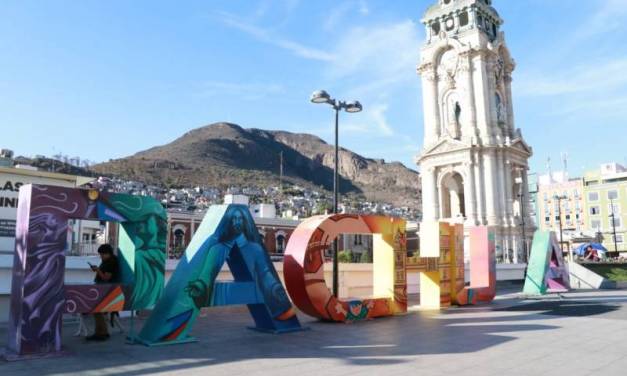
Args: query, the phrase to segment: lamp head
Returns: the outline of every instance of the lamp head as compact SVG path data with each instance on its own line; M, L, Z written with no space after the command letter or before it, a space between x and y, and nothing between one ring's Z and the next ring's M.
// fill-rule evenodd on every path
M362 111L364 109L359 101L352 101L354 102L350 102L346 103L346 112L353 113L357 113Z
M330 103L331 99L330 100L330 95L324 90L319 90L312 93L310 100L312 103L319 104Z

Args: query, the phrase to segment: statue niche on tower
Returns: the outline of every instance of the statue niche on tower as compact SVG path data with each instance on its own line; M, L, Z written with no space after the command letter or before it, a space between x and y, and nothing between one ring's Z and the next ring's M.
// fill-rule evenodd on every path
M459 140L461 137L462 108L460 104L456 94L454 93L449 96L446 102L446 109L447 119L445 133L451 138Z

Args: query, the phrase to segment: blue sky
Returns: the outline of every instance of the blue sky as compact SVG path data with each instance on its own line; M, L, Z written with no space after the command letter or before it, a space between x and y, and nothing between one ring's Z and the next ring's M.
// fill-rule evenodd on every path
M312 133L332 142L332 113L329 108L308 103L309 94L322 87L341 99L359 99L366 109L363 113L341 115L341 145L367 156L400 161L415 169L412 161L422 145L423 126L420 81L415 71L425 33L419 21L426 8L437 0L333 0L129 1L46 1L6 0L0 6L0 147L10 148L23 155L62 153L98 161L125 156L172 140L191 129L218 121L229 121L250 127ZM531 170L544 172L548 156L552 158L554 171L560 167L560 153L568 153L571 174L578 174L607 161L625 162L627 126L627 0L494 0L495 6L507 23L503 26L511 52L517 63L513 88L516 123L534 150Z

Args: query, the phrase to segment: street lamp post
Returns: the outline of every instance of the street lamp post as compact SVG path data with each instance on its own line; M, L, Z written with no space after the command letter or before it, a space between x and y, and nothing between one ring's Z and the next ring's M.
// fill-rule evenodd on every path
M524 198L524 194L522 191L518 196L520 201L521 219L522 238L523 248L523 252L526 258L526 262L528 262L529 256L527 250L526 227L525 229L526 223L525 224Z
M566 199L567 201L568 197L563 195L561 196L556 195L553 197L558 203L558 215L559 219L560 239L560 248L563 253L563 228L562 224L561 205L561 201ZM570 258L570 251L569 249L569 260Z
M522 238L523 248L523 252L525 256L525 262L528 262L529 258L529 255L527 251L526 226L525 219L525 206L526 206L524 193L525 191L523 188L524 179L521 177L517 177L515 181L520 184L520 188L518 196L519 200L520 208L521 222Z
M311 102L317 104L328 104L332 106L335 112L335 142L334 165L333 190L333 213L338 214L339 184L338 176L339 154L339 145L338 141L339 135L339 113L342 109L349 113L356 113L362 111L362 106L359 101L347 102L334 99L324 90L314 91L311 97ZM334 238L333 255L333 294L337 297L339 293L339 287L338 283L339 279L338 244L338 239Z

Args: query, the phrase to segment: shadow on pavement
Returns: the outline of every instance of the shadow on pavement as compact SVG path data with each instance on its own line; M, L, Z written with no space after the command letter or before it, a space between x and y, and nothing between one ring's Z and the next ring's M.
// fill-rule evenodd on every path
M158 372L169 372L195 370L208 366L229 367L241 367L241 362L259 364L254 371L262 371L264 367L273 367L274 360L294 359L303 364L303 369L314 370L318 359L336 359L349 365L359 366L397 364L413 361L410 357L417 355L471 353L514 340L514 334L529 331L547 331L559 328L555 326L521 322L538 319L538 314L480 317L487 312L496 313L483 307L476 311L476 317L463 317L469 310L451 308L444 314L424 312L412 313L405 316L379 319L350 325L312 321L305 317L300 317L311 330L281 335L262 334L245 328L253 323L245 308L217 308L210 310L205 317L199 318L193 332L200 342L181 345L148 348L140 345L126 345L122 334L114 335L111 340L103 343L86 343L83 339L64 335L64 344L70 355L65 357L8 363L0 363L0 374L46 375L70 373L108 375L143 375ZM510 308L501 311L524 312L532 309ZM66 325L64 329L65 333L71 333L74 328ZM508 324L494 324L500 321Z
M616 304L612 304L584 301L560 300L558 301L540 301L527 304L517 305L510 307L497 309L497 311L510 312L542 311L540 313L544 315L560 316L579 317L583 317L601 315L613 312L618 310L622 307Z

